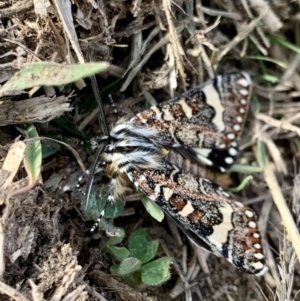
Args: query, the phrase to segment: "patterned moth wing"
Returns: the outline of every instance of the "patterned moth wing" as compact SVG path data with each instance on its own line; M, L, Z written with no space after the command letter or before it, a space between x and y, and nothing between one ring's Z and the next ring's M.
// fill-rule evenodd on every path
M199 238L203 240L210 248L213 253L224 256L230 262L242 271L250 274L261 275L266 271L266 268L262 251L261 239L257 225L257 217L254 211L248 207L237 201L217 185L204 178L198 178L184 171L182 171L174 165L166 162L162 162L163 168L158 170L135 170L128 173L129 179L153 201L161 207L177 224L192 241L199 245Z
M234 72L221 75L177 97L136 115L130 122L136 125L159 130L159 143L169 149L173 149L181 153L183 156L206 165L214 166L223 172L232 165L238 154L238 142L248 109L252 86L251 79L247 73L241 72Z
M95 142L106 143L101 157L103 170L112 178L108 200L110 203L117 197L125 193L127 185L133 184L153 201L159 205L195 243L201 245L202 240L214 253L225 257L238 268L245 272L258 275L263 273L266 269L261 244L261 240L256 221L258 216L249 208L244 206L226 193L217 185L204 178L195 176L178 168L176 164L168 163L166 155L170 149L180 151L185 155L208 165L216 166L222 171L232 164L238 152L237 144L248 107L251 84L250 78L246 73L234 72L218 77L169 101L141 113L125 123L120 123L112 129L107 137L100 138ZM91 231L95 230L103 214L103 211Z

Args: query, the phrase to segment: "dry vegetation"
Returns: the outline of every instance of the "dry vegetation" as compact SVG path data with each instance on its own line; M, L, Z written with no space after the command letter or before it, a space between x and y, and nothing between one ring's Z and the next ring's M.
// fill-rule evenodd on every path
M71 153L64 148L43 160L41 175L37 184L26 174L21 162L25 150L23 142L15 143L13 152L8 151L20 134L14 126L20 123L34 123L40 136L52 134L63 135L66 129L57 122L47 122L62 114L81 129L101 136L96 113L77 114L79 104L91 94L89 80L79 80L72 87L75 91L72 95L64 90L51 87L38 87L21 94L10 95L0 101L0 195L1 209L0 232L0 300L172 300L261 300L300 300L300 264L300 243L298 229L300 222L300 180L299 176L300 122L300 67L300 1L256 0L226 1L114 0L108 1L11 0L0 2L0 85L10 79L24 62L45 61L64 63L107 61L111 63L110 69L99 77L100 90L121 79L112 87L121 115L134 114L144 108L146 103L167 99L220 73L235 70L244 70L252 75L254 83L253 104L242 139L240 163L249 165L266 164L262 171L253 173L253 178L237 197L258 211L269 269L265 276L258 278L241 273L224 259L210 255L190 244L171 222L156 223L145 211L139 202L128 202L124 214L114 222L123 227L128 235L137 227L150 225L161 243L158 255L172 255L172 275L169 281L158 287L142 286L132 289L110 274L109 269L115 258L101 252L107 239L104 233L91 237L86 234L87 225L80 210L81 196L73 190L82 171ZM224 185L236 186L247 175L239 173L218 181ZM76 145L87 167L92 160L91 152ZM109 123L116 122L112 110L106 106Z

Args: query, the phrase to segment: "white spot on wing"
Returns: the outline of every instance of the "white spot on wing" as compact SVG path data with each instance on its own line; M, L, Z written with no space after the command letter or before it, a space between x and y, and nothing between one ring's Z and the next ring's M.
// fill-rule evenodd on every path
M240 202L236 201L235 204L236 206L240 207L244 207L244 205Z
M161 111L157 108L159 107L154 106L149 109L153 111L154 111L156 115L156 119L159 120L161 120Z
M227 192L223 191L222 193L225 197L229 197L230 196Z
M163 187L163 192L165 200L168 201L171 197L173 194L173 190L167 187Z
M226 169L222 167L219 167L219 170L224 173L225 171L226 173Z
M236 136L234 135L236 134L230 133L227 135L228 139L232 140L235 139Z
M241 116L237 116L236 119L236 120L238 123L242 123L243 122L243 118Z
M242 86L244 87L248 87L250 83L244 78L242 78L238 80L237 83Z
M236 124L233 126L233 129L236 131L240 131L241 128L240 125Z
M211 83L203 88L203 92L205 93L206 99L207 104L213 107L215 111L215 115L213 119L213 122L217 127L219 131L224 131L225 129L225 125L223 119L224 107L221 102L221 100L217 91L213 86ZM220 77L216 78L219 79L219 78Z
M250 75L246 72L241 72L241 73L244 77L249 83L250 85L252 82Z
M226 164L232 164L234 160L232 159L234 158L228 157L226 158L225 159Z
M256 228L257 226L255 222L251 221L248 223L248 226L251 228Z
M233 211L232 207L227 203L223 202L225 203L220 206L219 210L223 217L222 221L223 222L218 225L214 225L213 228L213 233L209 236L207 236L208 240L214 245L216 246L218 250L222 250L223 244L227 242L228 237L228 233L233 229L232 221L231 219Z
M183 100L178 101L177 103L181 105L182 109L184 112L186 116L186 117L191 118L193 116L192 112L192 108L184 101L186 100L181 99Z
M244 96L248 95L248 90L244 89L240 89L242 90L239 90L240 94Z
M202 163L206 165L211 166L213 164L211 160L207 159L208 156L211 151L211 149L198 148L194 148L192 149L196 152L198 160Z
M186 217L187 216L193 212L194 212L194 207L192 205L191 201L187 201L186 205L184 206L182 210L177 213L183 217Z
M246 210L245 213L247 217L251 218L255 215L254 214L252 211L248 210Z
M256 253L255 252L254 257L260 260L264 259L264 255L261 253Z
M228 153L232 156L236 156L237 154L237 150L234 148L229 148Z
M170 109L164 109L162 110L163 114L163 117L164 121L170 121L174 120L174 118L170 111L168 110Z
M267 269L262 262L252 262L251 265L252 266L256 269L254 270L262 270L261 272L256 274L258 276L263 275L267 270Z

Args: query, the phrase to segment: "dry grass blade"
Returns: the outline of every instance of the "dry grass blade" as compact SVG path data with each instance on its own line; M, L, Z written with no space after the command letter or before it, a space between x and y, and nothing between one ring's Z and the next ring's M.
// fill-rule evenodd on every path
M270 125L275 127L294 132L299 136L300 136L300 128L296 126L295 126L288 122L284 120L277 120L271 117L264 114L258 114L256 115L257 119L261 120Z
M287 169L286 164L283 158L281 153L276 145L272 139L265 133L260 133L259 135L259 139L261 139L266 145L276 167L276 169L278 172L282 172L283 174L287 175Z
M279 30L283 25L283 23L282 23L266 1L262 0L249 0L249 2L252 7L257 13L257 14L261 14L267 11L265 15L262 19L263 23L267 26L270 31L275 32Z
M175 60L176 68L179 72L179 75L181 79L183 85L185 88L185 81L184 81L186 76L185 73L183 66L181 46L179 42L179 38L173 22L172 20L171 13L171 3L173 3L169 0L164 0L162 1L163 5L163 8L167 18L169 29L170 40L174 54Z
M233 48L249 35L255 28L259 23L263 17L264 17L267 12L265 10L265 12L260 15L260 16L241 28L240 29L239 33L226 45L225 46L215 58L214 60L214 64L215 64L219 63L222 58Z
M150 58L152 54L168 43L170 39L170 37L168 34L167 36L163 38L151 48L141 61L136 67L134 67L128 75L127 78L121 88L120 91L125 91L133 79L136 75L147 62ZM178 34L183 30L185 26L183 25L181 25L177 27L176 30Z
M300 237L298 229L295 223L290 211L282 194L281 189L277 181L272 164L267 164L265 167L264 174L265 180L267 183L275 203L280 213L282 220L284 226L286 230L288 235L291 240L298 258L300 261Z
M15 176L19 169L24 157L26 146L24 142L19 141L19 142L14 143L10 148L8 152L7 156L2 167L1 171L5 171L9 172L8 176L7 176L5 181L2 184L0 188L1 193L0 196L0 204L4 204L6 197L10 194L11 190L12 182Z
M80 63L84 63L85 62L79 43L76 32L72 15L71 6L71 2L67 1L63 1L55 0L54 2L56 6L58 12L63 23L64 29L66 32L73 48L77 55L77 57Z

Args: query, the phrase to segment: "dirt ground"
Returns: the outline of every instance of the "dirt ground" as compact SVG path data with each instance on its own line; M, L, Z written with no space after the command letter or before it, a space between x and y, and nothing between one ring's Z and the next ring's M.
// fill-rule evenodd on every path
M153 236L160 241L156 257L171 256L170 279L161 285L151 286L142 283L132 289L118 276L112 275L110 268L118 261L105 248L108 237L105 231L87 232L93 222L87 221L82 205L84 197L74 188L83 171L73 153L77 153L86 168L92 163L94 152L80 142L103 133L96 106L92 106L93 96L90 79L79 79L75 83L53 87L49 76L49 84L7 94L0 99L0 300L52 300L180 300L277 301L300 300L300 237L298 232L300 221L300 179L299 175L300 125L300 1L259 0L227 1L113 0L109 1L9 0L0 2L0 85L4 84L26 63L48 61L67 64L105 61L111 64L108 70L96 76L104 103L104 109L110 127L118 121L113 107L109 104L108 93L112 93L119 116L127 118L158 102L168 99L221 73L242 70L250 74L254 84L252 104L241 140L239 163L250 167L225 174L214 173L213 178L225 188L236 187L251 173L252 178L242 190L234 194L238 200L253 208L259 214L259 223L269 270L262 278L248 275L238 270L225 259L217 257L193 245L167 217L159 224L146 211L140 201L140 195L133 191L125 196L126 204L122 216L108 221L125 230L126 235L121 245L127 246L129 235L138 228L149 227ZM42 164L28 174L28 160L24 159L25 145L22 140L36 136L52 138L66 142L73 150L44 139ZM19 125L33 124L37 134L27 136ZM104 177L97 180L100 186L108 181Z

